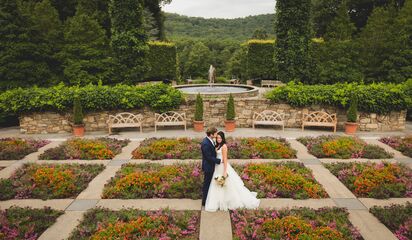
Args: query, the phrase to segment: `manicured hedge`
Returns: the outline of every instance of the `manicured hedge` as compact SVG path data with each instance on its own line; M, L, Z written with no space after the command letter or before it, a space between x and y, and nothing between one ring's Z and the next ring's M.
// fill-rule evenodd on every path
M358 100L358 109L363 112L380 113L387 113L393 111L406 110L411 104L410 98L407 94L407 84L388 84L382 83L365 85L354 83L350 83L327 85L308 85L298 84L291 82L288 85L276 88L267 94L267 98L276 103L287 103L295 107L305 107L313 105L327 105L341 107L347 107L352 96L356 96Z
M274 79L275 75L274 70L274 46L275 40L249 40L247 43L247 71L250 78Z
M148 71L146 74L146 80L162 80L167 79L171 80L176 79L177 67L177 52L176 47L174 43L162 42L152 41L154 42L149 42L149 51L146 57L148 65Z
M23 89L19 88L6 91L0 94L0 112L13 113L23 113L47 111L54 111L59 112L66 111L71 111L73 104L74 96L79 94L83 110L88 111L108 110L117 109L138 109L147 106L156 111L166 111L178 107L183 99L181 92L168 85L162 84L153 84L142 86L119 85L113 86L89 85L83 87L65 86L61 84L50 88L41 88L35 87Z

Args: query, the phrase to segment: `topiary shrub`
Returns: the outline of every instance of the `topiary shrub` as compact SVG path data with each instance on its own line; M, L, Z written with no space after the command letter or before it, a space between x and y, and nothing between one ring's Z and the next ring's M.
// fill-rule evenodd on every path
M357 99L355 98L353 98L350 104L350 106L347 113L347 121L352 123L356 123L357 121Z
M226 120L231 121L235 120L235 112L234 99L232 95L233 94L230 94L229 99L227 105Z
M195 121L203 121L203 100L200 94L200 92L197 96L196 101L195 117Z
M80 99L77 95L74 100L73 111L73 119L74 125L83 125L83 115L82 106L80 100Z

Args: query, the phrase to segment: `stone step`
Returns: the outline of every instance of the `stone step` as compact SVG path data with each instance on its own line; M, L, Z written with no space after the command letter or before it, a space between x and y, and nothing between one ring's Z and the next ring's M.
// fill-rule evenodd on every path
M231 221L230 217L229 212L225 211L211 212L201 211L200 230L200 240L232 240L232 234Z

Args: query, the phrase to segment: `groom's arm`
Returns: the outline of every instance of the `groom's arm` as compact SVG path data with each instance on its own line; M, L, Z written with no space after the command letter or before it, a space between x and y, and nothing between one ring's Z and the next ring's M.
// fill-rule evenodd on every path
M208 146L205 146L203 143L201 147L202 149L202 151L206 160L210 162L213 162L215 164L219 164L221 163L221 159L219 159L214 156L213 156L212 152L216 150L212 149L214 148L208 147L208 149L206 149L204 148Z

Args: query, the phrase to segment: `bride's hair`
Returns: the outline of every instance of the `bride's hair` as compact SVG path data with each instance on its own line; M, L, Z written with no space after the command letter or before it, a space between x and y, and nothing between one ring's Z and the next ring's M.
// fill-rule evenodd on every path
M220 131L216 134L218 135L222 138L222 142L221 143L217 143L216 141L216 147L218 151L225 143L226 145L226 140L225 135L223 131Z

